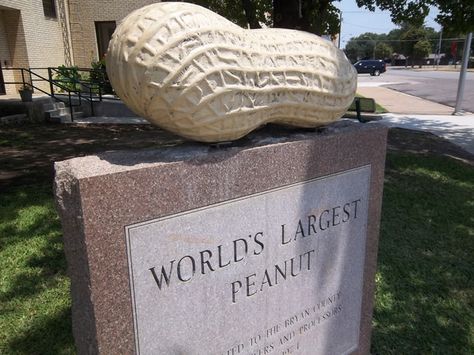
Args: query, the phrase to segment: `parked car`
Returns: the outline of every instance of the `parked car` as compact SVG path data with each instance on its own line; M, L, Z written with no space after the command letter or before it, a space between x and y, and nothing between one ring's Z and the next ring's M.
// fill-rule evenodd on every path
M362 73L368 73L372 76L378 76L386 71L386 63L382 60L360 60L354 64L354 66L359 74Z

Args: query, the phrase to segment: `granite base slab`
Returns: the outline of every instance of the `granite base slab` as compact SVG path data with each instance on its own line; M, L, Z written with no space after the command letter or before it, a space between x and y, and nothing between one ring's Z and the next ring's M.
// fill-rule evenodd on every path
M374 285L383 182L387 129L376 124L353 124L338 122L319 132L299 131L277 136L263 130L242 141L218 147L192 143L154 150L113 152L56 163L55 193L64 233L64 242L73 303L73 330L78 353L165 354L369 354Z

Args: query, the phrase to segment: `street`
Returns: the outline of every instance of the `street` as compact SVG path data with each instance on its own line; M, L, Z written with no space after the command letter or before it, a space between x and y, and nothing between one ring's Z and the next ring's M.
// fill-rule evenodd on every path
M382 86L432 101L454 107L456 102L456 98L459 75L459 72L428 70L406 69L392 68L388 67L386 72L377 77L373 77L368 74L358 74L358 86ZM466 111L474 112L474 72L467 72L463 102L461 108Z

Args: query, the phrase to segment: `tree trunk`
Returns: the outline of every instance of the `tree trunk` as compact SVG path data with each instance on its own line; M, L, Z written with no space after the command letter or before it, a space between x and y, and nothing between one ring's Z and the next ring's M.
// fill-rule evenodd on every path
M327 11L330 4L333 0L320 0L318 1L308 1L309 5L313 7L313 8L308 8L307 15L309 19L313 13L314 19L313 21L314 25L312 32L318 35L324 35L326 30L325 25L328 20ZM316 12L313 12L314 10L315 7Z
M273 0L273 27L278 28L285 28L302 30L320 35L324 34L325 30L325 24L327 15L326 13L331 1L332 0Z
M273 0L273 27L278 28L301 29L301 21L299 7L300 1L302 2L304 0Z
M257 19L255 6L252 0L241 0L242 2L242 6L244 10L246 19L248 24L249 24L250 28L254 29L257 28L261 28L261 27Z

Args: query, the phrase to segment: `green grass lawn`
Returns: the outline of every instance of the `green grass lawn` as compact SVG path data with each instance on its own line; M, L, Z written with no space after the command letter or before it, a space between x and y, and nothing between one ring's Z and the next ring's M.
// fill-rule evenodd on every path
M69 293L69 280L66 276L66 265L62 244L60 222L53 205L52 190L50 186L44 184L16 188L0 195L0 354L73 354L74 350L71 326L71 305Z
M388 157L385 184L377 282L372 350L373 354L471 354L474 347L474 312L473 308L474 258L474 167L449 158L397 153L390 153ZM65 274L66 267L62 247L60 225L53 205L52 188L48 183L15 189L0 195L0 354L74 354L70 312L69 281Z
M378 114L387 113L388 111L388 110L376 102L375 103L375 113ZM354 95L357 97L364 98L366 97L357 93ZM364 110L362 107L362 111L364 112ZM355 111L355 107L354 105L354 109Z
M424 157L389 153L384 188L383 211L378 268L373 340L373 354L473 354L474 344L474 168L445 157Z

